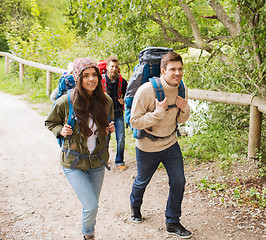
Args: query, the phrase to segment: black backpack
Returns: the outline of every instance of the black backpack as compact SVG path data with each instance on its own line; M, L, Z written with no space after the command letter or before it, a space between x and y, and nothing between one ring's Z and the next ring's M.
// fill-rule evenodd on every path
M125 110L124 119L126 123L130 126L131 109L133 101L134 96L138 88L143 84L149 81L151 82L156 94L158 101L162 101L164 98L164 93L159 79L160 75L160 68L161 60L164 55L169 52L173 52L173 48L157 47L149 47L142 50L139 54L138 58L139 60L139 64L135 66L134 71L129 80L125 97ZM143 130L139 130L133 129L133 136L139 139L144 137L148 134ZM179 90L179 96L185 99L185 89L184 84L181 80L178 90Z

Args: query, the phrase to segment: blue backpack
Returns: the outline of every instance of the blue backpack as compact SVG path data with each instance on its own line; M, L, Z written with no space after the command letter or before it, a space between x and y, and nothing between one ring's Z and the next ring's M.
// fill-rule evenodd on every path
M158 101L162 101L165 98L162 86L160 80L160 67L161 59L166 53L174 51L170 48L158 47L150 47L146 48L140 52L138 57L139 61L139 64L135 66L133 73L130 78L125 96L125 110L124 119L126 123L130 126L131 109L133 101L134 96L138 88L143 84L150 81L153 87L157 97ZM133 137L140 139L144 137L147 137L154 141L159 138L148 133L144 130L138 130L133 128ZM180 97L185 98L185 89L184 84L181 80L181 82L178 89ZM172 108L177 106L174 104L167 107ZM177 128L176 130L178 134L179 133Z
M58 89L58 93L56 99L60 98L63 95L67 93L67 91L75 87L75 81L73 75L71 74L64 73L59 79Z
M70 91L71 93L70 89L68 92L67 90L67 96L69 107L69 112L67 124L71 126L72 129L74 129L74 124L75 126L76 117L74 116L76 116L74 111L72 102L70 96ZM62 138L58 138L58 143L60 147L62 147L64 142L64 139ZM70 136L69 136L65 139L70 140Z
M75 81L73 76L74 75L65 73L59 78L58 91L58 95L57 93L56 99L60 98L63 95L67 94L68 101L69 107L69 113L68 120L67 124L71 126L73 130L75 123L75 116L72 103L70 97L70 90L74 88L75 86ZM58 142L60 146L61 148L62 146L64 141L62 138L58 138Z

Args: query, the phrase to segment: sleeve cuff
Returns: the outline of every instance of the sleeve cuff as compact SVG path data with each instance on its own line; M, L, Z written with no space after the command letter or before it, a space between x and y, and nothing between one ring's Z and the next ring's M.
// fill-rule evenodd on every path
M185 113L190 111L190 107L188 103L187 106L182 110L181 111Z

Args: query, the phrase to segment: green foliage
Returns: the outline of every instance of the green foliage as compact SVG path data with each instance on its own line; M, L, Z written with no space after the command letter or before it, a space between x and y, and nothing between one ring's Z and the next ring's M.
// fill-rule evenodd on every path
M239 205L244 204L248 204L252 206L257 207L265 208L266 206L266 197L265 199L266 192L266 188L264 187L260 188L255 186L247 187L245 183L241 183L237 176L236 180L237 184L237 186L233 188L231 188L231 190L233 193L233 198L237 203Z
M245 204L256 208L265 208L266 206L266 199L265 197L266 193L266 189L265 187L255 186L246 186L246 184L245 183L241 183L239 179L237 177L236 180L237 185L236 186L232 184L232 185L223 184L219 182L215 181L210 181L207 176L206 178L201 179L198 184L198 189L202 191L208 191L210 197L220 197L222 203L224 203L228 201L233 201L238 205L240 206Z
M46 95L46 90L45 73L40 74L41 72L40 70L39 75L38 79L29 78L28 76L25 76L23 83L21 83L18 76L18 72L16 73L13 72L8 75L5 75L4 65L4 58L0 58L0 90L7 93L15 95L24 95L27 99L28 100L32 102L50 102L50 100Z
M5 92L8 93L16 95L23 95L31 102L45 102L51 101L47 98L46 94L45 89L45 84L43 84L39 83L41 82L35 83L31 81L26 81L22 83L20 83L18 76L15 74L10 74L10 75L3 77L1 77L0 84L0 90Z
M135 157L135 138L133 136L133 132L130 127L126 127L128 128L125 128L126 137L125 138L126 146L125 144L125 149L127 153L128 154L133 157Z
M22 40L19 36L17 37L11 32L7 35L8 37L11 52L15 52L17 56L24 58L31 61L40 62L40 58L42 63L53 66L56 65L61 52L71 47L74 41L74 36L68 33L68 38L65 37L67 33L64 29L59 33L55 29L47 28L49 27L43 28L37 24L32 26L32 28L29 32L29 35L27 41Z
M80 39L75 37L75 32L69 32L68 28L65 27L64 23L60 23L60 21L63 17L63 12L56 13L50 10L57 6L61 2L65 2L62 0L54 2L50 1L40 4L32 0L29 5L31 13L34 13L29 29L26 30L27 35L23 36L22 31L17 31L17 22L11 22L9 25L9 30L5 36L8 41L10 52L15 54L15 55L24 59L52 66L60 67L66 69L69 62L74 60L75 57L88 56L90 51L87 47L85 43L82 46ZM25 66L25 80L45 88L45 72L31 67ZM11 68L13 72L18 72L18 64L13 62ZM59 75L54 75L53 88L58 84ZM49 23L51 27L44 26ZM37 94L40 96L44 94Z
M220 162L227 161L221 164L221 168L228 168L228 161L230 158L230 161L240 159L241 157L246 155L247 141L240 143L239 139L242 137L237 133L226 130L220 126L220 128L215 127L206 132L196 134L188 138L184 137L183 136L182 143L184 155L186 159L197 159L198 162L204 161L208 162L209 161L222 161ZM236 147L236 141L239 142Z
M192 47L208 51L211 55L211 60L205 59L192 68L197 71L190 73L190 82L197 80L197 85L204 88L245 93L252 93L262 95L264 90L265 62L265 6L258 1L254 4L247 1L239 1L223 0L219 1L221 7L228 16L227 23L229 19L236 30L230 32L227 26L222 23L222 19L217 20L216 12L212 9L210 1L203 0L197 1L190 1L186 6L184 2L178 0L166 1L155 1L151 0L139 1L120 0L116 1L81 0L81 1L68 0L68 16L72 23L72 27L78 31L79 35L86 36L97 50L102 49L102 55L108 55L115 52L123 62L130 62L136 58L138 52L146 46L161 46L172 47L177 50ZM185 12L189 10L191 13Z
M225 170L230 168L231 162L239 159L247 154L248 131L243 131L243 129L238 130L227 126L230 124L226 124L220 120L224 118L220 114L220 118L216 118L215 119L216 115L212 116L211 106L209 104L207 109L205 108L201 109L199 104L194 111L192 111L192 120L198 124L194 126L194 133L189 137L181 137L179 141L181 142L180 145L182 146L184 155L187 160L197 159L198 162L205 161L221 161L220 167Z
M234 66L230 65L229 66L225 65L220 61L214 58L210 59L210 55L200 56L200 52L197 59L191 57L186 59L185 68L186 80L188 85L192 88L198 88L216 91L233 92L247 94L256 94L256 88L253 83L257 82L255 78L257 75L254 71L253 74L246 75L245 69L243 72L240 68L236 70ZM241 59L243 67L246 67L247 63L244 59ZM236 55L234 58L235 59L239 58ZM255 79L251 82L251 77ZM231 47L229 51L232 51ZM234 53L237 55L239 53ZM241 67L241 65L238 66Z
M0 51L4 52L8 52L9 49L8 46L7 40L4 34L2 33L0 33Z
M18 0L1 0L0 3L0 28L1 32L5 32L10 30L12 24L15 29L18 32L16 33L21 35L21 38L26 39L28 31L34 19L34 15L32 11L31 10L31 4L35 1L33 0L24 0L26 1Z
M48 26L59 30L60 28L60 31L67 28L67 24L69 24L69 20L65 17L65 13L67 8L66 5L66 0L58 0L54 1L50 0L42 1L44 0L36 0L36 3L38 7L38 13L39 11L38 17L38 21L42 27L44 27Z
M256 161L258 168L258 177L264 179L266 176L266 152L265 150L266 146L265 141L262 140L262 142L261 151L259 152L257 148L256 151ZM262 137L264 137L263 135Z
M218 182L212 182L208 181L208 178L203 178L205 179L200 180L200 184L198 186L199 189L202 190L208 190L219 191L223 191L229 187L225 184L222 184Z

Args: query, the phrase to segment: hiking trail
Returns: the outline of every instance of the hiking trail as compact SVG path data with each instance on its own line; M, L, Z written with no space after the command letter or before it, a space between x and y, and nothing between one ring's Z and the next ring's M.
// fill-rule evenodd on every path
M26 239L43 240L57 240L61 239L74 240L82 239L81 228L81 205L62 172L59 162L60 149L54 136L44 126L45 116L40 115L34 108L38 108L38 104L32 105L21 99L21 96L13 96L0 92L0 186L0 240L22 240ZM164 212L168 193L168 178L164 170L158 170L155 174L146 191L142 208L143 222L138 224L130 221L129 199L132 183L136 174L136 165L134 157L129 157L126 152L125 160L128 170L121 172L114 165L114 149L111 149L110 165L112 170L106 172L100 200L96 226L96 239L111 240L145 240L178 239L177 237L166 233ZM260 209L255 212L245 211L228 204L222 204L196 189L195 179L213 174L212 166L200 165L197 169L186 165L185 170L187 183L182 208L181 223L194 233L192 239L225 240L259 240L266 239L265 222L258 218Z

